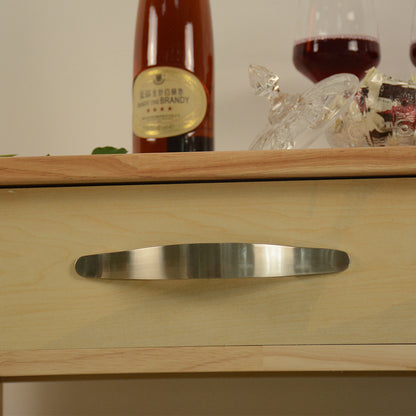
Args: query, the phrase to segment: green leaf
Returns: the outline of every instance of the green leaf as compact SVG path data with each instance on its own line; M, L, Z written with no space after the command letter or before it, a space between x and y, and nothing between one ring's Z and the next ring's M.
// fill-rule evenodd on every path
M92 153L93 155L106 154L125 154L129 152L124 148L117 148L109 146L105 146L107 147L98 147L94 149Z
M16 154L9 154L5 155L0 155L0 157L14 157L18 155Z

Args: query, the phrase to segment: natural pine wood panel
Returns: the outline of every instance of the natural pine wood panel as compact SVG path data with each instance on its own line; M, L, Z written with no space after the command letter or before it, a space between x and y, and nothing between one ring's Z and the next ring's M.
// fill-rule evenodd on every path
M0 186L53 185L113 183L138 183L241 180L303 178L398 176L416 175L416 147L392 147L388 148L318 149L271 151L207 152L183 153L109 155L91 156L67 156L0 158Z
M359 372L380 371L416 371L416 345L320 345L310 346L250 346L151 348L119 349L61 350L49 350L6 352L0 352L0 376L5 380L12 378L46 376L106 375L176 373L186 374L205 373L233 373L280 372L314 372L355 371Z
M187 346L307 344L416 343L416 266L414 254L416 235L416 178L397 179L196 184L30 189L5 189L0 191L0 285L0 351L48 349ZM265 243L343 249L351 255L351 269L338 275L303 278L190 281L110 282L91 281L77 277L73 269L74 261L81 255L165 244L227 241Z

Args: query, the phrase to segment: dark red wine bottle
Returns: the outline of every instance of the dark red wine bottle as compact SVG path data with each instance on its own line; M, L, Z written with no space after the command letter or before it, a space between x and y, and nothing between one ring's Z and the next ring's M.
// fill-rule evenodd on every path
M377 39L368 37L317 37L295 43L293 54L293 61L296 68L303 74L314 82L318 82L329 76L339 73L351 73L356 75L361 80L364 76L366 71L380 62L380 47Z
M133 152L182 152L214 150L214 84L213 35L209 0L139 0L136 28L134 56L133 109Z

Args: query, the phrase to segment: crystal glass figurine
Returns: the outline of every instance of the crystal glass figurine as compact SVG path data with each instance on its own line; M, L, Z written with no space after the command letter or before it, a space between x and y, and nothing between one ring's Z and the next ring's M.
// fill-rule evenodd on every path
M414 79L406 82L395 79L382 73L373 67L363 80L357 93L345 113L336 122L327 134L327 140L332 147L357 147L368 146L372 147L416 145L416 83Z
M254 150L281 149L304 148L309 147L334 121L338 117L344 112L351 102L359 87L359 80L354 74L339 74L331 76L316 84L303 94L282 94L279 87L279 77L264 67L252 64L249 68L249 81L257 96L264 96L269 102L270 106L268 118L268 124L263 132L256 137L249 149Z

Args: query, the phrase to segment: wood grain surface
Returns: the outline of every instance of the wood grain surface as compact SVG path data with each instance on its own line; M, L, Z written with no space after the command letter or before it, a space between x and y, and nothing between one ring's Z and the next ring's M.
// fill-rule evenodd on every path
M0 351L0 378L4 380L22 377L98 375L193 373L309 372L314 371L324 372L345 371L353 372L384 371L416 371L416 345L307 345L303 346L291 345L289 346L235 346L155 348L110 349L66 350L48 350L5 352Z
M252 345L416 343L416 269L414 253L416 242L416 178L384 178L380 179L363 179L174 184L7 189L0 190L1 228L0 265L0 351L67 349ZM223 242L244 242L341 249L351 256L350 268L342 273L301 278L291 277L275 279L201 279L182 281L103 281L80 278L74 271L75 260L83 255L127 250L152 246L187 243L218 243Z
M33 157L0 158L0 187L35 185L39 186L54 185L132 183L207 181L308 178L396 176L407 176L416 175L416 147L391 147L387 148L320 149L273 151L257 151L139 154L113 155Z

